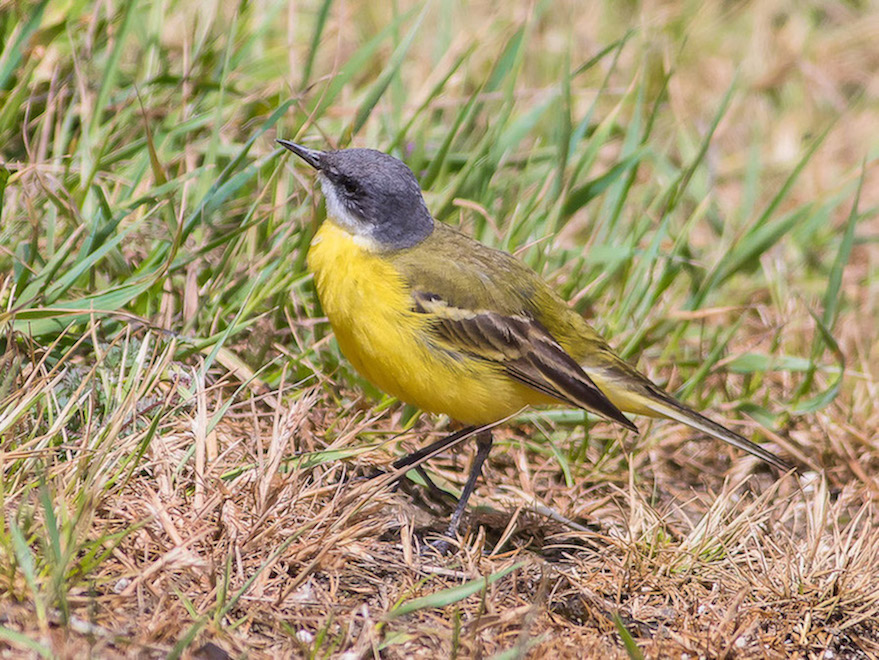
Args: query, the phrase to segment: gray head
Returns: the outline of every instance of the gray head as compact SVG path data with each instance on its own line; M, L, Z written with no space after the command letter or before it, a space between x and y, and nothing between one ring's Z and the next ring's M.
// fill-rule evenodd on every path
M286 140L276 141L319 171L322 187L327 203L327 212L330 219L352 234L375 244L378 249L387 250L402 249L414 246L429 236L433 229L433 220L423 199L420 187L412 171L401 161L387 154L372 149L349 149L325 152L309 149Z

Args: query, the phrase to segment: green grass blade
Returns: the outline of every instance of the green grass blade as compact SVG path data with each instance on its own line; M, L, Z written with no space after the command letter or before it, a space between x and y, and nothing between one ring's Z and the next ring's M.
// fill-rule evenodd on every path
M318 12L304 68L300 85L300 89L304 91L308 87L311 77L315 59L326 24L334 0L323 0Z
M441 79L434 86L420 105L412 114L405 124L395 135L388 147L388 151L393 151L399 148L409 134L416 120L428 109L432 102L439 98L454 75L460 68L471 56L476 49L476 44L472 44L459 55Z
M644 148L640 148L615 164L607 171L572 190L568 195L563 208L564 215L572 215L591 201L604 193L624 176L634 171L643 160L648 151Z
M421 178L421 184L424 189L430 189L441 172L448 156L452 144L460 129L472 116L478 100L481 90L477 89L457 115L453 124L447 132L438 150L432 155L427 172Z
M359 132L371 114L374 108L390 84L393 78L398 75L399 70L419 30L431 3L427 1L403 40L394 51L384 69L378 78L368 91L364 100L359 107L352 123L344 132L343 146L350 142L351 138Z
M15 646L21 647L44 658L50 659L56 657L52 650L39 642L24 634L2 625L0 625L0 638Z
M93 107L93 111L89 133L93 140L96 136L99 129L104 126L102 121L104 110L107 106L110 95L114 89L120 61L123 52L127 46L127 36L132 27L132 21L134 14L133 8L138 4L133 0L127 0L123 5L121 21L119 27L114 36L114 45L107 62L103 69L103 75Z
M845 371L845 356L831 332L818 315L810 311L819 332L820 337L836 358L837 363L836 376L825 389L809 399L795 403L792 407L793 414L808 414L825 408L836 399L841 389ZM809 374L814 373L814 367L811 367Z
M854 242L857 224L860 218L859 209L861 194L866 173L866 163L863 163L855 195L846 224L843 236L828 278L828 282L823 299L823 310L822 321L825 327L832 330L836 322L841 298L841 288L844 271L849 262Z
M778 220L773 219L777 209L786 198L801 172L823 142L835 122L832 122L820 135L815 138L779 190L774 196L766 208L745 233L717 264L688 303L688 309L695 309L702 305L709 293L725 282L731 276L747 266L764 253L801 221L809 215L811 206L798 207Z
M644 660L644 656L631 633L626 627L619 614L615 613L613 618L616 629L622 641L627 654L631 660Z
M32 595L37 618L42 628L47 625L47 610L41 590L37 574L36 559L14 517L10 515L7 519L13 550L20 570L23 575Z
M447 589L422 597L407 601L392 609L387 616L387 620L392 620L423 609L435 609L442 608L460 601L473 595L484 591L488 587L512 572L524 566L526 562L518 562L485 577L469 581L461 585Z
M28 18L16 35L15 40L7 41L0 57L0 90L5 90L10 80L16 73L28 49L26 47L31 38L40 26L46 8L50 0L44 0L31 8Z
M23 309L15 312L13 328L17 331L36 337L62 331L72 323L85 322L94 315L99 317L119 311L126 305L149 289L155 282L155 277L137 280L125 285L115 287L108 291L77 299L56 303L50 307L44 308ZM3 319L0 314L0 323Z
M566 176L573 129L572 114L572 99L571 82L572 74L570 70L570 42L565 50L564 65L560 97L557 107L556 137L556 177L553 185L552 196L558 197L566 185Z
M398 27L402 23L415 13L417 6L399 15L356 51L345 63L309 108L309 115L315 117L322 117L343 89L354 77L362 72L383 42L391 36Z

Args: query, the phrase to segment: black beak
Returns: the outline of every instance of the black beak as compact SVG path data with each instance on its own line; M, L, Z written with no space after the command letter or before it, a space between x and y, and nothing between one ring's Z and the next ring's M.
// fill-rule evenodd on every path
M281 139L275 140L281 145L298 156L307 163L317 170L321 170L321 162L324 152L307 148L290 141Z

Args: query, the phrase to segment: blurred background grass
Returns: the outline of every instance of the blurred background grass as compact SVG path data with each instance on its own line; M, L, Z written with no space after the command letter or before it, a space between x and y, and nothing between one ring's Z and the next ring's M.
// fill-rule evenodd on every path
M867 500L876 496L879 354L879 244L877 155L879 12L871 2L533 2L502 6L489 2L115 2L0 2L0 353L0 435L4 448L2 578L11 600L37 612L38 652L52 648L49 623L69 620L84 587L109 590L110 558L158 514L151 506L109 522L110 502L132 501L131 484L156 479L156 462L170 461L167 490L203 513L218 478L228 485L263 460L258 433L239 455L215 435L248 436L235 425L245 411L278 410L319 384L321 419L311 421L316 439L291 441L288 453L317 452L349 439L334 458L351 457L364 443L419 424L415 411L360 397L362 388L380 398L337 354L304 269L304 252L322 214L310 173L280 155L275 135L324 148L367 145L403 157L419 177L434 215L493 245L516 252L544 275L628 357L690 402L745 418L740 430L770 439L808 470L825 471L833 489L858 482ZM719 485L732 455L708 443L687 449L662 426L635 442L599 425L586 434L579 411L528 412L527 451L549 457L565 483L629 483L628 469L656 489L665 469L680 470L686 483ZM153 627L137 639L183 650L205 626L204 608L190 607L192 637ZM194 435L160 460L157 446L192 423ZM208 619L219 622L233 607L225 602ZM558 502L578 502L573 493L555 493Z

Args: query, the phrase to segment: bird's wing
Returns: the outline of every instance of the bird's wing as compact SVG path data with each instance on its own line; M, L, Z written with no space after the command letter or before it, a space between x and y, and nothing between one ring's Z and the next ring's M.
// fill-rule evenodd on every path
M518 314L504 314L493 311L475 311L453 306L436 294L415 289L412 293L414 312L430 316L428 326L432 335L431 339L448 349L497 364L510 377L525 385L560 401L598 413L633 430L638 430L607 397L577 363L541 324L526 312Z

